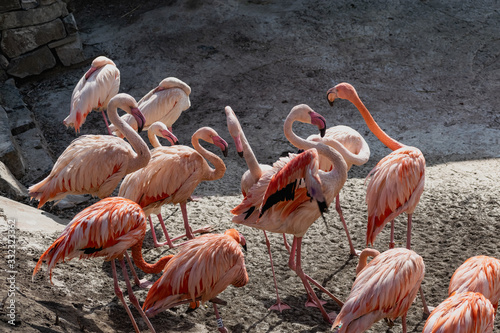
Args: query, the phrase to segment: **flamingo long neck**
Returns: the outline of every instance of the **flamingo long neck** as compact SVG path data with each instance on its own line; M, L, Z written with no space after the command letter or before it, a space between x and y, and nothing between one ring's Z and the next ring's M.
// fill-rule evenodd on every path
M124 136L129 142L136 154L129 162L127 170L127 173L130 173L142 168L147 165L151 157L149 149L147 145L144 141L134 129L120 117L118 115L117 109L118 105L114 100L109 103L107 113L108 117L111 122Z
M148 131L148 138L150 142L153 147L153 148L157 148L162 146L159 141L156 135L152 132Z
M385 145L393 151L399 149L405 145L395 140L385 133L374 120L370 113L357 94L348 100L355 105L358 110L364 119L368 127L373 134Z
M202 147L199 143L199 136L195 134L192 138L191 143L195 150L199 153L209 162L215 167L215 169L209 168L205 174L204 179L209 181L213 180L217 180L223 177L226 170L226 167L223 161L218 156Z
M357 266L356 269L356 275L362 270L366 267L367 263L368 257L375 257L379 255L381 253L380 252L374 249L370 249L368 248L362 251L359 257L359 261Z
M242 142L244 158L246 162L249 169L250 173L256 182L261 177L262 173L262 171L254 153L249 144L245 135L243 131L241 131L240 137Z
M360 154L355 154L345 148L345 146L335 139L331 138L323 137L322 142L332 147L340 153L348 165L348 170L353 165L362 165L368 161L370 155L370 151L366 142L363 139L363 146L359 153Z
M168 255L161 258L154 264L150 264L145 261L142 255L142 246L144 238L134 245L131 249L132 253L132 257L136 266L144 272L148 274L156 274L161 272L164 268L168 262L174 255Z

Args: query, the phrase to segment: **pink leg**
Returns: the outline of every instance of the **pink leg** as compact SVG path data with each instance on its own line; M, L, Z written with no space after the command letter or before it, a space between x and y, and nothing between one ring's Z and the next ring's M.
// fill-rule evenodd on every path
M290 245L289 244L287 240L285 232L284 234L283 232L284 244L289 254L291 253Z
M115 293L122 303L125 309L131 320L134 327L136 333L140 333L140 331L134 318L123 296L123 293L118 284L116 269L114 258L111 262L112 270L114 281L114 289Z
M153 223L150 215L148 217L150 224L150 228L152 232L153 239L155 248L156 247L160 247L166 245L170 246L169 247L169 248L173 248L175 247L170 239L167 231L162 218L161 219L161 214L159 214L158 217L166 238L166 242L162 243L158 243Z
M109 127L109 126L104 110L101 110L102 114L103 117L106 125L107 129L109 135L112 135L112 133Z
M181 202L183 203L180 203L181 210L184 222L184 226L186 231L186 237L189 239L193 239L194 237L193 233L190 226L189 225L187 213L186 202Z
M355 250L354 246L353 246L352 242L348 229L347 225L343 216L342 210L340 204L339 193L336 198L336 209L339 215L345 231L349 244L350 250L350 254L354 256L359 256L360 252L360 251Z
M391 223L391 229L390 238L389 249L393 249L395 247L394 236L394 220L392 220Z
M412 214L408 214L407 234L407 242L406 247L407 245L407 249L411 249L411 237L412 219Z
M217 306L215 303L212 303L213 305L216 318L217 322L218 330L222 333L227 333L227 332L226 328L225 328L221 317L218 311Z
M406 317L408 315L405 313L402 317L402 331L403 333L407 333Z
M132 303L148 326L151 332L155 333L155 330L147 317L141 307L138 301L133 292L131 284L128 275L124 260L123 261L123 258L119 259L121 267L122 267L122 273L127 286L128 293L130 302Z
M158 214L157 216L159 220L164 233L167 240L165 243L159 243L160 246L167 244L168 244L170 248L178 247L179 246L183 244L174 245L173 242L182 238L187 237L187 234L180 235L173 238L170 238L163 219L161 214ZM204 227L191 232L193 233L191 234L198 233L207 233L212 231L214 229L210 226L208 225ZM186 221L187 219L187 210L186 212ZM183 216L184 218L184 214L183 212ZM189 230L191 230L190 227Z
M281 302L279 295L277 282L276 278L275 273L272 257L270 243L266 232L263 230L265 238L272 270L273 278L277 297L277 301L274 305L269 308L269 310L279 310L281 313L283 310L290 309L290 308L291 307L286 304Z
M125 255L126 259L131 271L133 275L135 284L141 288L148 288L148 289L152 286L153 282L149 281L146 279L144 279L140 280L137 274L133 264L127 251L126 250Z

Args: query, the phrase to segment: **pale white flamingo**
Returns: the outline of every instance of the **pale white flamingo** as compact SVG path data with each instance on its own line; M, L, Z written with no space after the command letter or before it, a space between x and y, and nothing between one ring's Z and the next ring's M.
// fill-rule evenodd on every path
M246 250L246 242L243 236L235 229L229 229L223 234L205 234L190 240L180 247L179 251L165 266L163 275L156 281L149 291L143 305L143 309L147 316L151 317L164 310L186 303L193 303L192 308L198 306L199 302L212 301L216 315L219 331L227 332L217 309L216 303L223 304L226 303L216 297L229 286L242 287L246 285L249 280L245 265L244 256L240 244Z
M449 296L458 293L467 292L467 291L480 293L490 300L496 312L498 308L498 303L500 299L500 260L489 256L480 255L469 258L455 271L450 280L448 292Z
M493 306L490 301L479 292L465 292L454 294L445 300L435 308L427 319L424 327L422 333L445 333L449 332L472 333L489 333L493 332L494 328L495 311Z
M101 111L103 117L109 134L111 133L104 111L107 107L110 100L113 97L119 92L120 80L120 72L112 60L104 56L99 56L93 60L90 68L79 81L73 91L71 99L71 107L69 116L65 118L63 122L66 127L74 127L76 132L79 132L81 127L85 121L88 114L93 110Z
M348 151L342 155L347 164L348 172L353 165L359 166L364 164L369 160L370 154L369 146L359 132L348 126L338 125L327 129L324 136L316 135L312 135L307 138L307 140L322 142L328 145L334 140L343 145ZM336 200L336 209L339 215L345 231L348 241L351 255L359 255L359 251L356 251L353 245L342 211L340 203L340 195L337 195ZM320 155L319 166L320 169L326 171L330 171L333 166L329 160ZM335 148L337 144L331 145Z
M232 222L272 232L290 234L294 236L288 264L291 269L295 271L302 281L309 297L306 306L318 306L325 320L331 323L331 319L324 309L320 301L310 285L309 280L326 293L342 307L343 303L318 283L304 273L301 264L301 250L302 238L314 221L323 214L342 188L347 178L347 165L343 158L335 149L320 142L308 141L297 136L292 129L293 122L298 121L325 127L324 118L306 105L302 104L293 107L285 121L284 128L285 135L290 142L299 149L308 149L299 155L291 154L275 162L272 170L262 175L255 185L251 187L246 196L240 204L231 211L235 215ZM326 172L318 169L318 162L319 154L323 155L332 161L334 166L333 170ZM339 142L337 149L346 150ZM301 184L304 179L305 187Z
M136 132L118 116L117 109L119 107L134 117L140 125L144 122L144 117L138 108L135 99L129 95L121 93L116 95L110 100L107 111L110 121L118 127L125 135L130 144L124 140L110 135L83 135L74 140L59 157L49 175L43 180L29 188L30 197L39 200L39 209L48 201L59 200L70 194L89 194L102 198L110 196L124 176L137 170L147 165L151 156L148 146Z
M422 257L413 251L405 248L394 248L380 254L376 249L364 249L360 255L356 277L347 300L332 325L332 330L339 326L338 333L360 333L366 331L376 322L384 318L394 321L397 317L402 317L402 332L407 333L406 320L407 312L415 298L425 274L425 266ZM368 255L375 257L367 264Z
M157 87L153 89L141 99L138 103L140 109L143 113L146 119L143 129L148 129L150 125L157 121L164 123L172 133L172 124L178 119L182 112L189 108L191 104L189 97L191 89L186 83L174 77L169 77L162 80ZM123 115L122 119L136 130L137 128L137 123L134 118L127 115ZM112 132L117 136L124 137L119 129L114 126L110 126Z
M186 236L190 239L195 238L189 225L186 205L188 200L200 182L217 180L223 177L226 169L225 165L221 158L201 146L199 140L203 140L220 148L226 157L228 144L212 128L202 127L193 134L191 142L195 149L182 145L156 147L151 153L151 160L147 166L126 177L120 188L119 195L130 199L138 203L145 211L146 215L154 214L158 216L167 240L164 244L159 244L155 240L155 246L161 246L167 244L171 247L175 247L166 230L161 214L161 207L165 204L180 204L182 214L186 231ZM202 232L210 229L206 227L194 232ZM208 163L209 162L216 168L211 168ZM152 226L153 237L156 237Z
M146 273L155 274L161 272L173 255L161 258L156 264L149 264L144 261L142 254L142 244L145 236L147 225L145 214L139 205L130 200L118 197L110 197L99 201L78 213L66 227L58 238L40 257L33 272L33 279L41 267L43 262L47 261L49 278L52 282L52 271L57 263L63 261L68 261L74 258L84 259L98 257L104 257L104 261L110 261L114 280L114 291L124 306L133 324L135 331L140 332L132 314L126 303L118 283L115 263L115 259L119 260L127 287L130 301L139 312L151 331L155 331L149 320L141 308L137 299L133 293L123 256L127 253L127 249L131 248L135 264Z

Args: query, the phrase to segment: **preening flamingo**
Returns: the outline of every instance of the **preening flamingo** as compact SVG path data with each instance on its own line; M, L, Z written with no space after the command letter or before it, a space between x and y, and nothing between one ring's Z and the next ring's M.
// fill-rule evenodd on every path
M172 124L178 119L182 112L188 109L191 105L189 97L191 89L186 83L174 77L169 77L162 80L157 87L153 89L141 99L138 103L140 109L143 113L146 119L143 129L148 129L150 125L157 121L164 123L172 133ZM123 115L122 119L136 130L137 128L137 123L134 118L127 115ZM124 137L119 129L114 126L110 126L111 130L117 136Z
M493 257L480 255L469 258L454 272L450 281L448 292L449 296L450 296L456 293L471 292L478 292L485 296L492 304L496 312L498 308L498 303L500 299L500 260Z
M116 95L110 100L107 111L110 121L124 133L130 144L119 138L107 135L83 135L74 140L58 158L49 175L43 180L29 188L30 197L39 200L38 208L42 207L47 201L59 200L70 194L89 194L102 198L109 197L125 175L133 172L147 165L151 156L148 146L136 132L118 116L117 109L119 107L134 117L140 125L139 130L141 130L144 117L138 108L135 99L129 95L121 93Z
M364 164L369 160L370 154L370 150L368 145L362 136L355 130L348 126L338 125L327 129L324 137L317 135L312 135L307 138L307 140L322 142L328 145L332 145L333 148L337 147L337 143L333 144L333 140L334 140L343 145L348 151L342 155L347 164L348 172L353 164L359 166ZM336 202L336 209L339 215L345 231L348 241L351 255L358 255L360 251L356 251L353 245L342 211L340 203L340 195L337 195L335 202ZM319 169L326 171L330 171L333 166L329 160L322 156L320 156L319 163Z
M118 93L120 84L120 72L112 60L104 56L99 56L93 60L91 67L79 81L73 91L71 99L71 107L69 116L65 118L63 122L66 127L71 126L75 128L75 132L79 132L80 128L85 121L88 114L93 110L101 111L103 117L109 134L111 133L104 111L107 108L109 100Z
M272 169L272 166L265 164L259 164L248 142L237 117L233 110L230 106L226 106L225 111L228 130L235 143L236 149L239 155L244 158L249 169L242 175L241 182L241 189L243 196L246 196L247 191L261 178L262 174ZM270 243L265 230L263 231L270 260L273 277L277 298L276 303L270 307L270 310L277 310L282 311L291 308L280 300L272 257Z
M327 98L332 106L336 98L346 99L354 104L363 117L370 131L385 145L394 152L381 159L368 175L370 179L367 188L366 200L368 208L368 220L366 244L373 244L378 233L382 230L386 223L391 222L391 233L390 248L394 248L394 219L403 212L408 213L407 240L407 248L411 248L411 229L412 215L419 201L424 188L425 176L425 158L419 149L405 145L389 137L377 124L359 97L354 87L347 83L340 83L327 91Z
M370 328L374 323L384 318L391 320L402 317L402 332L407 333L406 320L406 314L418 292L425 273L424 261L418 254L411 250L403 248L394 248L379 254L378 250L364 249L360 255L356 277L347 300L332 325L332 329L339 327L338 333L348 332L357 333L363 332ZM375 256L370 262L366 264L368 256Z
M310 285L309 280L330 296L340 305L344 304L318 283L304 273L301 263L301 250L302 238L314 221L321 216L340 191L347 178L347 165L341 155L334 149L320 142L308 141L299 137L293 133L292 126L293 122L297 121L325 126L324 118L312 110L309 106L302 104L293 107L285 121L284 128L285 135L290 142L299 149L308 149L299 155L292 154L275 162L272 170L264 174L248 192L246 196L240 204L231 211L235 215L232 222L272 232L290 234L294 236L288 264L291 269L295 271L302 281L307 292L308 298L306 305L313 304L319 308L325 320L331 322L329 317ZM319 154L326 156L333 163L334 167L329 173L318 169L318 162ZM338 149L346 149L340 143ZM304 179L305 187L301 184Z
M188 200L201 181L212 181L222 178L226 169L225 165L221 158L201 146L199 140L203 140L220 148L226 157L228 144L212 128L202 127L193 134L191 142L195 149L182 145L156 147L151 153L151 160L147 166L127 176L120 187L119 195L130 199L138 203L145 211L146 215L154 214L158 216L167 240L164 244L159 244L155 240L155 246L161 246L167 244L171 247L175 247L166 230L161 214L161 207L166 203L180 204L182 214L186 231L186 236L190 239L195 238L189 225L186 205ZM202 232L209 229L205 228L194 232ZM216 169L211 168L208 163L209 161Z
M41 268L43 261L47 262L49 276L52 281L52 271L58 262L70 260L77 257L81 259L99 257L104 257L104 261L110 261L114 280L114 291L124 306L133 324L135 331L139 332L136 322L124 299L122 291L119 286L116 272L115 259L119 260L127 287L130 302L135 306L152 332L155 331L134 295L123 258L126 253L127 249L131 248L135 264L145 272L155 274L160 272L172 257L171 255L162 258L156 263L152 265L145 262L142 256L142 245L145 235L147 223L145 215L140 206L130 200L118 197L110 197L99 201L78 213L66 227L58 238L41 256L37 263L33 272L33 278Z
M219 331L226 332L224 325L216 307L216 303L225 303L216 297L229 286L242 287L248 283L248 276L245 265L244 258L240 245L246 250L246 242L243 236L235 229L229 229L223 234L205 234L190 240L180 247L179 251L165 266L163 275L156 281L149 291L143 305L143 309L149 318L164 310L186 303L212 301L217 320Z
M422 333L445 333L449 332L472 333L492 333L494 328L495 311L490 301L480 293L476 292L464 292L455 294L445 300L435 308L427 319Z

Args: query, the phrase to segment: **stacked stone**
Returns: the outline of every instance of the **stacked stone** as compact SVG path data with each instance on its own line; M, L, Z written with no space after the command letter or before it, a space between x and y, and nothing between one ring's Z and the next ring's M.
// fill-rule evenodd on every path
M57 0L1 0L0 5L0 30L1 34L0 49L0 82L6 81L9 77L22 78L40 73L55 66L58 60L66 67L84 60L82 44L74 16L68 12L65 1Z

